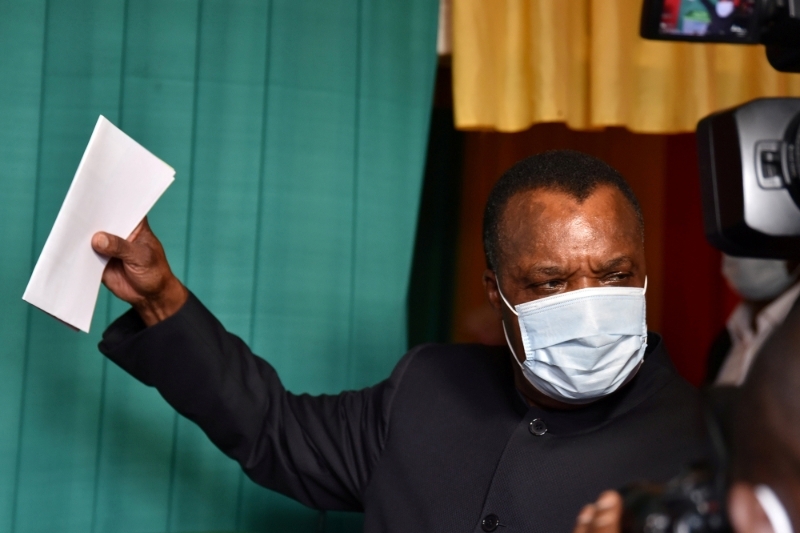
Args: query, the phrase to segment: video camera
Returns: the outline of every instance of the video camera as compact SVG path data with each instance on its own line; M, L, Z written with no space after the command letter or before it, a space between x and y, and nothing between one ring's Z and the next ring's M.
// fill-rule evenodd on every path
M728 255L783 259L800 259L800 98L774 98L755 100L735 108L710 115L698 123L697 136L705 232L710 243ZM765 44L769 61L776 70L800 72L800 0L644 0L640 30L643 37L650 39L749 44Z
M663 485L642 482L629 485L619 491L623 499L624 511L622 516L621 529L623 533L727 533L731 531L725 512L725 491L720 482L725 476L718 476L717 469L708 464L702 463L689 466L680 475Z
M730 255L782 259L800 259L800 98L772 98L751 101L735 108L715 113L700 120L697 129L697 137L704 224L707 239L713 246ZM643 0L640 34L647 39L746 44L765 44L769 63L778 71L800 72L800 0ZM623 500L622 532L627 533L719 533L731 531L725 511L727 484L726 440L719 428L719 416L707 412L707 421L716 452L715 463L691 465L666 484L635 483L619 489Z
M800 99L785 98L755 100L733 109L713 114L701 120L697 128L697 137L704 222L706 237L712 245L730 255L784 259L800 258Z

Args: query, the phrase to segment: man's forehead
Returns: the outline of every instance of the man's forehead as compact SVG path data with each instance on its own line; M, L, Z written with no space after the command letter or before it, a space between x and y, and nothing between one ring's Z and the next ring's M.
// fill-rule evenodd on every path
M506 257L524 255L529 257L543 253L554 262L561 262L563 256L574 256L589 247L605 261L613 256L630 256L641 244L641 231L635 212L620 191L608 186L598 186L587 198L582 199L558 190L548 189L534 189L519 193L510 198L502 217L500 226L502 255Z
M635 214L632 208L626 209L628 203L621 192L610 186L600 185L584 197L579 197L571 193L552 188L539 188L522 191L509 198L501 218L501 224L517 225L521 223L531 224L542 222L541 217L546 216L553 219L568 218L590 213L596 216L611 218L617 217L622 212L629 212L635 222Z

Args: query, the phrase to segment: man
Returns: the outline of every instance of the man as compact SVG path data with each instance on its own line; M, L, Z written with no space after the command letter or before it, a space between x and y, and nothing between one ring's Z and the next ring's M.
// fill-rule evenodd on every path
M735 257L723 254L722 273L731 288L741 297L742 301L731 314L725 328L716 338L709 352L706 383L725 386L737 386L742 384L759 350L776 328L781 325L800 294L798 279L800 263L796 261Z
M800 408L800 356L800 305L795 305L786 320L765 345L740 391L732 409L733 434L731 484L728 494L727 514L735 533L791 533L800 529ZM596 503L585 507L579 516L573 533L619 533L622 513L622 500L616 491L605 491Z
M329 396L292 395L284 390L274 370L229 333L171 273L158 241L144 222L127 241L101 232L93 237L94 249L113 258L103 276L107 287L134 307L109 327L100 346L102 352L143 382L156 387L174 408L200 425L215 444L240 463L252 480L316 508L365 511L365 531L498 531L554 532L570 530L578 510L604 487L621 484L635 478L668 479L684 463L706 452L695 391L675 373L659 335L646 332L644 292L646 283L642 217L636 198L620 175L603 162L576 152L561 151L536 155L515 165L498 181L489 198L484 219L484 237L488 267L483 277L487 295L505 328L510 349L473 345L426 345L406 353L388 379L371 388Z
M800 413L800 307L796 303L783 324L765 345L742 388L735 409L735 426L733 452L733 483L728 496L728 513L736 531L740 533L789 533L800 530Z

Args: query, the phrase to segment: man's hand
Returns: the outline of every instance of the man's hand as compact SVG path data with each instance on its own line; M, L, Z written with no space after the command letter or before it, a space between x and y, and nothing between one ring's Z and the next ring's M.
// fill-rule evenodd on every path
M115 296L131 304L141 317L147 326L151 326L165 319L178 311L188 298L188 291L172 273L161 244L152 232L145 218L126 240L101 231L92 236L92 246L95 251L110 258L104 271L102 281Z
M585 506L581 511L577 519L576 525L573 533L620 533L621 527L622 505L622 499L619 493L615 491L606 491L601 494L596 503Z

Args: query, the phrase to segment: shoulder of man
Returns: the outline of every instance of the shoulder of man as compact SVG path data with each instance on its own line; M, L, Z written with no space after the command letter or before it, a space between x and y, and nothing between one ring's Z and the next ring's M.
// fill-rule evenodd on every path
M390 416L396 423L401 420L415 424L422 421L417 417L436 419L441 416L451 416L477 409L506 410L520 401L513 382L513 374L507 348L474 344L425 344L413 348L400 360L386 384L391 406L387 405Z
M413 380L436 381L469 381L508 377L510 373L509 354L505 347L476 344L459 344L427 343L415 347L405 354L394 369L391 379L398 381Z
M636 394L641 394L642 402L632 411L640 415L645 414L652 420L661 425L666 432L680 432L696 442L698 458L708 453L708 444L702 395L698 389L679 374L671 360L664 341L660 335L650 332L648 352L640 377L642 381Z
M648 332L648 345L643 365L631 386L627 387L619 406L619 411L648 412L659 411L660 415L654 418L672 419L679 423L688 420L698 420L702 417L701 398L699 390L680 375L672 362L663 339L658 333Z

